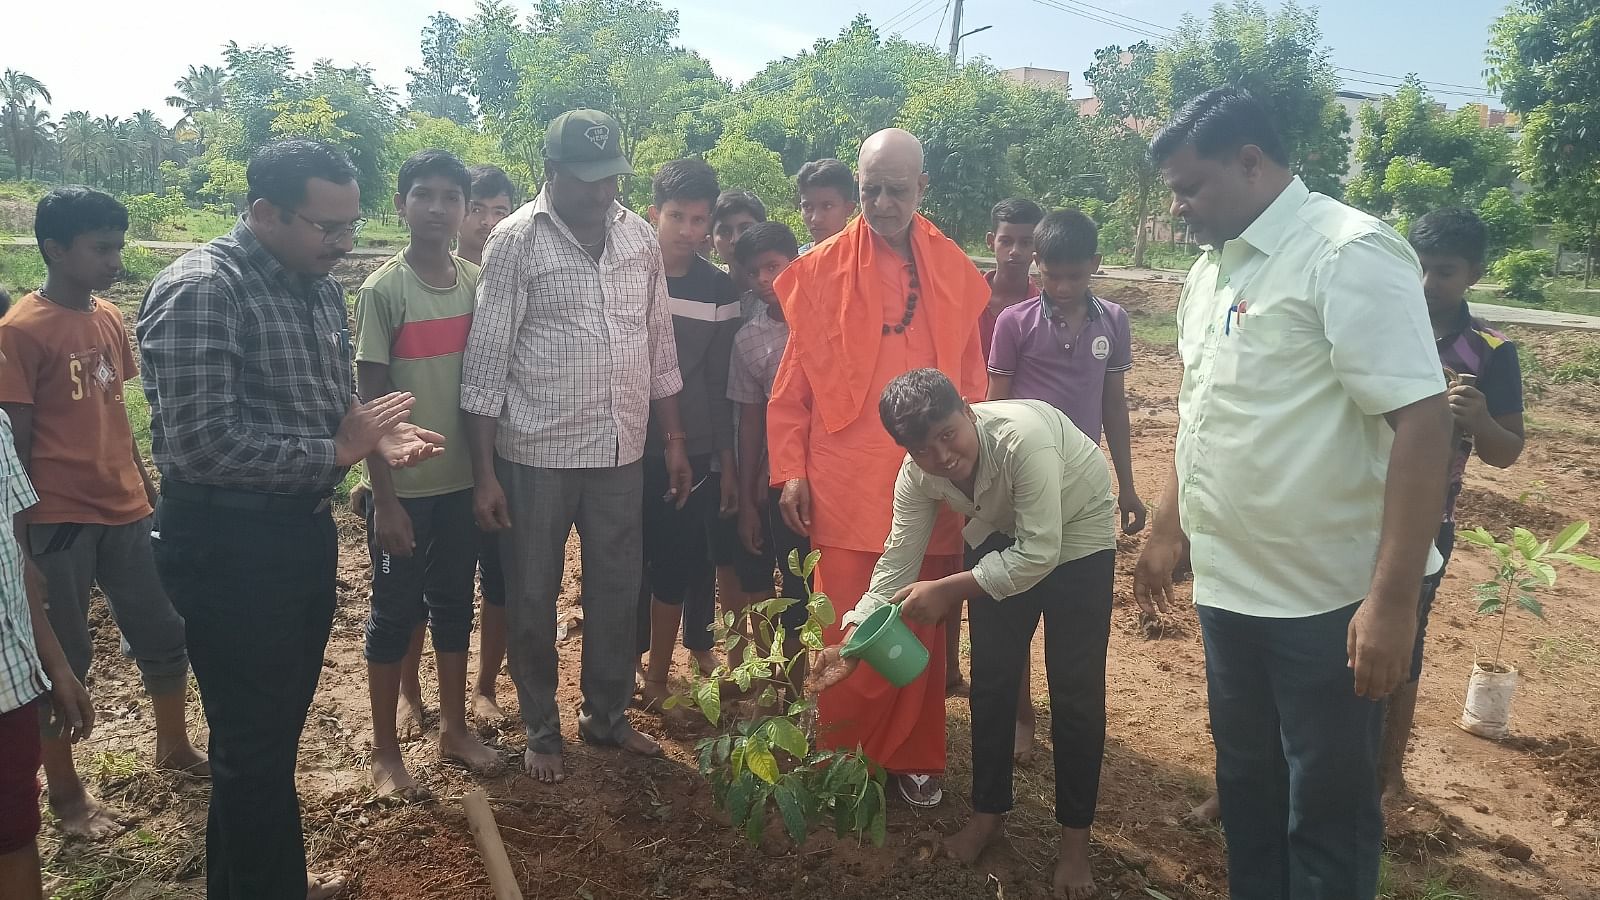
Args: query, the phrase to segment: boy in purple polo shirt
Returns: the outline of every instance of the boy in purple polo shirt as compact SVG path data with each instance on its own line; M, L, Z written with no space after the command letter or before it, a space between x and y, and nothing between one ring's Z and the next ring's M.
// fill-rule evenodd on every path
M988 361L989 400L1036 399L1050 403L1069 417L1090 439L1098 443L1104 433L1116 473L1119 491L1117 501L1123 533L1134 534L1143 529L1147 510L1137 495L1132 474L1130 426L1123 378L1132 365L1130 324L1126 312L1118 305L1093 296L1089 280L1099 270L1098 229L1093 220L1077 209L1062 209L1044 216L1035 230L1033 243L1042 291L1038 297L1003 309L997 318ZM1022 679L1014 752L1019 763L1030 760L1036 723L1028 677Z

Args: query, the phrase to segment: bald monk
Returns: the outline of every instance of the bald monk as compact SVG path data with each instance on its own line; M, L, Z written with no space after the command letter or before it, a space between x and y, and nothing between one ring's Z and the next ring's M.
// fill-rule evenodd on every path
M917 212L928 185L921 143L907 131L890 128L870 136L860 149L858 173L862 214L835 237L795 261L774 284L791 332L768 406L768 433L772 484L783 488L779 507L786 523L822 553L814 587L828 594L843 620L866 591L890 530L895 482L904 453L884 429L874 406L891 379L917 368L941 370L969 401L984 397L986 374L976 323L989 298L989 287L963 251ZM852 749L858 746L889 773L906 802L925 809L940 803L945 762L945 622L913 626L931 654L927 673L906 688L896 689L865 666L819 698L819 745ZM933 581L962 570L961 518L945 509L936 523L918 580ZM843 639L841 624L827 631L829 645Z

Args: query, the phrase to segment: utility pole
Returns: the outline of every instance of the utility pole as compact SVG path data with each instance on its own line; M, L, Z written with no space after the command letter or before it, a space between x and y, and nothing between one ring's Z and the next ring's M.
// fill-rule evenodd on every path
M954 6L950 34L950 40L948 54L949 63L953 66L957 63L958 48L962 35L961 29L963 13L964 0L954 0Z

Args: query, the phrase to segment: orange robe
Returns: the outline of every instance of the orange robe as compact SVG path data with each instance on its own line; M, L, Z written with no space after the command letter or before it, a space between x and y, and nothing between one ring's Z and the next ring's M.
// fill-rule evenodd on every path
M791 334L776 377L768 410L768 441L772 484L805 477L812 493L810 543L821 552L815 587L828 594L839 616L852 609L865 591L892 524L894 483L905 454L882 427L877 402L889 380L914 368L933 367L945 372L970 401L984 398L987 378L976 323L989 298L989 287L962 250L924 218L913 218L912 245L919 285L913 319L903 334L883 334L883 326L900 324L911 289L911 268L858 217L840 235L792 263L775 285ZM863 748L869 758L895 773L936 774L945 771L944 625L912 627L931 653L928 672L904 689L895 689L866 666L819 698L819 743L826 747ZM930 580L960 571L962 560L961 519L946 509L935 528L920 577ZM842 638L837 626L826 634L830 644Z

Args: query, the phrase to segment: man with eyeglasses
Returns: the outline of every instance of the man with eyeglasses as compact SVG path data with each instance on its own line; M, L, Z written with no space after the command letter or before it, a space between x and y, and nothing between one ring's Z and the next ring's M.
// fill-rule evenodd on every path
M261 148L247 167L249 209L231 232L180 258L155 278L136 323L151 418L152 456L163 477L153 547L162 582L186 622L187 645L210 729L212 795L207 828L207 895L210 899L332 897L345 887L341 875L307 873L294 777L299 738L316 688L336 603L337 538L329 500L352 464L375 453L399 468L443 453L443 438L408 422L413 397L397 392L363 403L355 397L344 290L330 274L362 225L356 171L344 153L314 141L289 140Z

